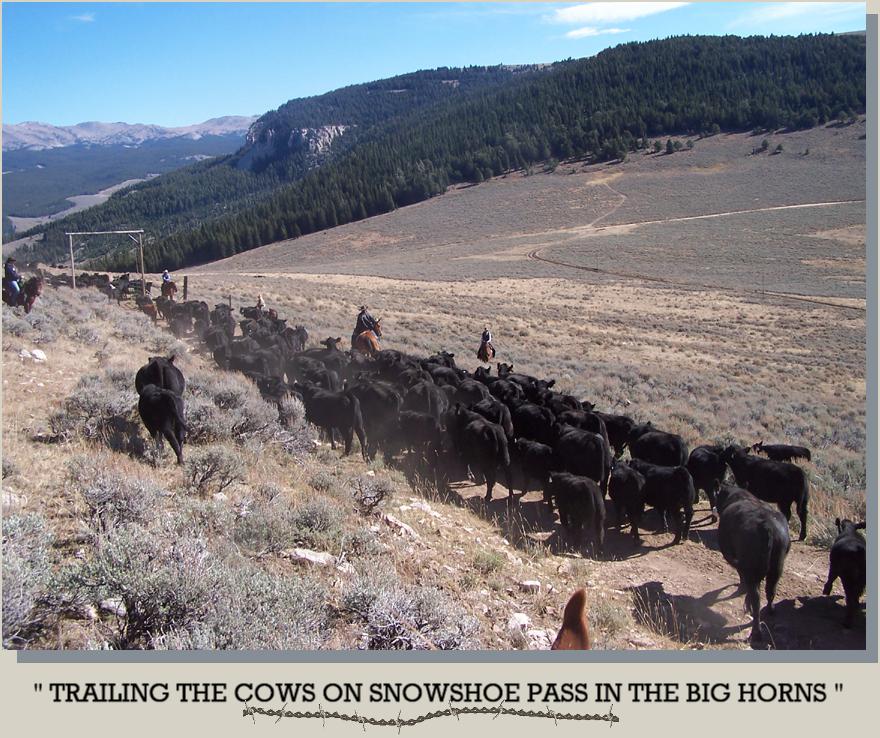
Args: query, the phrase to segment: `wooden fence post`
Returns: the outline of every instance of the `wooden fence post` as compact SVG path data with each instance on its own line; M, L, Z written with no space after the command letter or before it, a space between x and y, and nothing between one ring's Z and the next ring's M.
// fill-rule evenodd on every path
M187 301L188 291L188 276L184 276L183 283L183 301L185 302Z

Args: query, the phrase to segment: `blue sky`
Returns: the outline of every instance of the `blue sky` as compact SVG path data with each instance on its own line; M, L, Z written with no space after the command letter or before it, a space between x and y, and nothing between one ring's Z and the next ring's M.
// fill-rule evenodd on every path
M2 3L2 123L37 121L63 126L91 120L181 126L224 115L260 115L292 98L318 94L343 86L421 69L448 66L537 63L589 56L609 46L681 34L789 34L865 30L865 3L345 3Z

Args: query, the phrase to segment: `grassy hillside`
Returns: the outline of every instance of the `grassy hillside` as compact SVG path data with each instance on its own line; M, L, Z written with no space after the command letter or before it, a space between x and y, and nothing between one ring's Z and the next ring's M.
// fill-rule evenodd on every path
M691 541L669 548L670 533L647 531L643 548L634 550L627 536L610 530L605 560L584 559L577 543L560 532L534 492L509 513L502 489L489 506L479 502L483 489L465 484L443 494L408 474L406 465L389 469L318 445L297 401L278 409L265 403L246 379L214 369L204 357L127 307L117 307L92 290L47 290L29 317L3 307L4 645L16 648L548 648L569 593L587 585L596 648L747 648L747 629L739 598L707 600L705 594L734 584L735 574L722 562L705 503L698 505ZM864 515L864 496L847 493L856 465L832 447L807 468L814 479L811 544L795 544L787 562L773 635L776 648L864 648L864 629L840 630L840 605L819 595L827 556L829 515ZM744 367L727 385L686 389L687 375L673 388L668 379L604 365L592 396L605 406L622 391L665 426L707 438L765 420L748 397L749 352L732 344L729 361ZM174 353L187 378L186 403L190 435L183 467L174 466L172 453L156 454L137 417L133 374L149 355ZM288 283L283 300L273 286L263 285L264 295L287 316L303 316L316 338L345 320L338 307L354 287L337 277L329 304L325 277ZM417 323L435 290L395 285L395 313ZM393 347L423 352L422 329L396 329ZM555 374L571 390L570 368L521 361L523 370ZM511 285L483 285L481 305L489 310ZM557 287L545 310L561 311L577 294ZM803 413L794 406L771 409L783 424ZM690 396L707 392L727 409L703 407ZM230 285L216 283L203 297L215 301ZM813 413L801 422L825 428L825 414ZM37 348L48 356L41 364L22 353ZM445 328L432 341L454 349ZM316 552L323 563L310 563L300 549ZM529 626L510 621L515 613L525 614ZM635 293L617 297L635 306ZM800 597L812 606L795 609Z

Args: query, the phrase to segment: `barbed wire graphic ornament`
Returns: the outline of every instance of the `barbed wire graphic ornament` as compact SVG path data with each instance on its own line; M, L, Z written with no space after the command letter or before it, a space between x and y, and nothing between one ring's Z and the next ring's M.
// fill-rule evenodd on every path
M455 707L450 703L448 709L430 712L411 718L402 719L400 710L396 718L379 718L362 715L358 715L356 710L352 714L325 711L319 702L318 711L295 711L285 710L286 704L279 709L252 707L246 703L241 716L250 717L256 723L255 716L276 717L276 724L283 718L306 719L321 719L322 727L326 727L326 720L331 719L359 723L365 732L367 725L379 727L397 727L399 733L403 727L411 727L435 719L454 716L458 720L460 715L492 715L494 720L503 715L527 718L552 719L557 726L559 720L576 721L596 721L609 723L610 728L621 719L613 713L613 704L605 714L562 713L551 710L549 706L543 711L508 708L502 702L493 707Z

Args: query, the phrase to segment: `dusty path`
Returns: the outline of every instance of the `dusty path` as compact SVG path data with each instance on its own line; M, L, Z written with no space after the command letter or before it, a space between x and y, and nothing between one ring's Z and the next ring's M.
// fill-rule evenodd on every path
M627 524L622 533L613 527L613 504L609 503L605 549L591 583L632 606L636 619L656 633L682 645L704 644L724 648L863 650L865 646L865 619L861 617L851 631L842 627L844 611L841 585L837 582L830 598L821 595L828 568L828 550L797 541L798 523L794 523L791 548L778 589L774 614L765 620L763 642L750 642L751 617L744 612L744 596L739 590L737 573L724 561L718 549L717 524L712 522L707 502L701 501L696 507L689 539L685 544L672 546L673 534L659 531L660 519L649 510L644 519L647 530L641 530L642 545L634 546ZM543 541L554 554L570 554L571 549L555 519L548 512L538 491L521 498L518 508L534 539ZM498 486L488 507L481 504L485 486L453 485L462 502L479 514L504 520L507 516L506 491ZM762 607L767 604L762 588L760 592Z
M622 278L650 282L689 289L708 290L716 290L736 294L770 296L865 313L866 307L859 305L853 305L827 298L823 299L785 292L771 291L755 288L735 288L717 285L676 280L631 272L604 269L571 263L541 255L553 246L530 250L527 255L529 259L573 269ZM666 219L633 222L595 228L595 223L613 214L626 201L626 196L605 184L613 192L623 198L614 207L584 226L573 229L583 234L599 234L606 229L628 229L642 226L719 218L736 215L785 210L835 206L866 202L862 200L846 200L728 211L694 216L675 217Z

